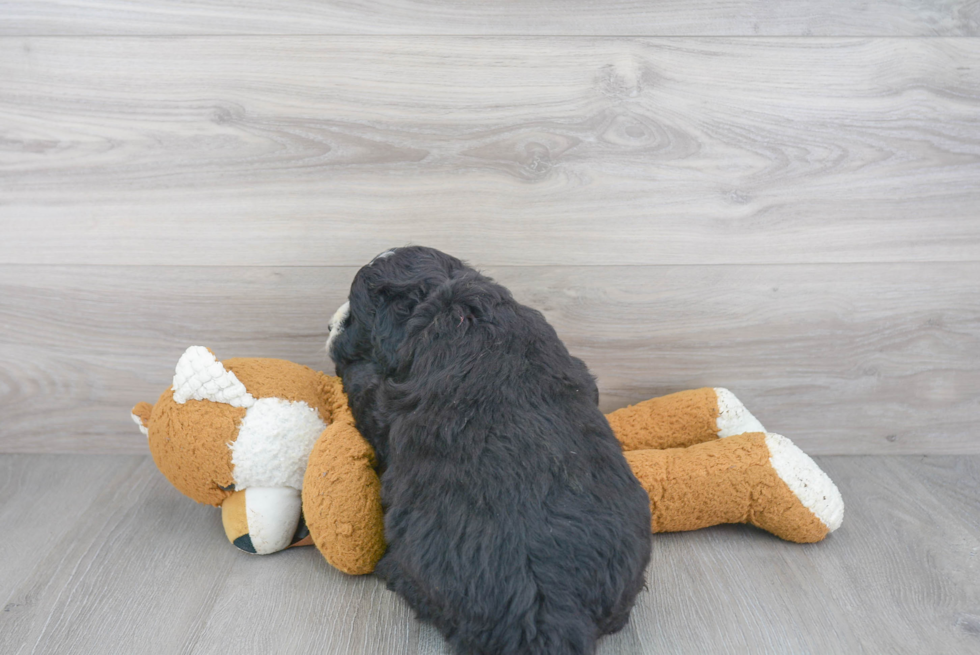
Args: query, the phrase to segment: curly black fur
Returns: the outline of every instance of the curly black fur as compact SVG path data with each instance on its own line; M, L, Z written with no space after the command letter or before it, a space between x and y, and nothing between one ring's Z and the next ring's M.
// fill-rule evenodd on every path
M624 458L609 425L597 407L598 388L583 362L571 356L541 313L517 303L503 287L446 254L429 248L405 247L379 257L358 272L351 288L349 314L330 348L359 429L376 450L381 468L387 551L376 570L413 607L420 619L433 622L460 654L592 654L598 637L622 628L642 586L651 545L649 500Z

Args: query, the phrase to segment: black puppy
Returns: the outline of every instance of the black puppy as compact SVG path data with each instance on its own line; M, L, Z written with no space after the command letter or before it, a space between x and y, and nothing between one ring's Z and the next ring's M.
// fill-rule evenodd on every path
M592 654L598 636L622 629L641 587L652 547L649 498L633 475L606 420L597 407L598 390L584 363L571 356L541 313L517 303L506 289L443 252L419 246L386 251L356 274L347 304L334 315L328 344L360 431L375 449L380 461L387 551L375 570L412 606L420 619L433 622L459 653L498 654Z

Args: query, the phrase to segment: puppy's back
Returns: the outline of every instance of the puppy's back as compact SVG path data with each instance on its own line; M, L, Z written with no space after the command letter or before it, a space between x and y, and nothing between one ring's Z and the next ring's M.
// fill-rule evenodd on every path
M388 468L382 479L389 550L377 569L423 618L433 621L460 652L501 653L591 653L598 636L622 628L643 582L643 572L650 556L649 500L630 470L605 419L596 406L595 383L583 365L572 357L540 313L517 304L504 288L473 272L445 283L416 309L408 323L395 372L379 391L379 405L391 418Z

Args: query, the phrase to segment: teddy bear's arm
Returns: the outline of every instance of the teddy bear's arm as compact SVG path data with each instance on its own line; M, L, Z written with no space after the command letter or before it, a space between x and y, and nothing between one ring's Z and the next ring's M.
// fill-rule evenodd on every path
M303 514L314 543L330 564L347 574L358 575L370 573L385 551L383 516L380 498L380 481L374 469L375 455L370 446L353 425L344 420L329 425L317 441L311 453L303 484Z

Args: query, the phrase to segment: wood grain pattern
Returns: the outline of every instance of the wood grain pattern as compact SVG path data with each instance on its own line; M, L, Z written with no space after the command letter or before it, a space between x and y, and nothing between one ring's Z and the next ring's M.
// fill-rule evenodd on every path
M70 554L64 551L65 541L71 538L77 519L95 503L106 500L102 497L106 486L119 486L146 458L129 456L108 456L79 459L73 456L61 457L36 457L2 456L0 460L0 525L5 538L0 541L0 619L7 627L24 612L29 610L42 589L28 586L20 597L10 595L13 590L19 588L35 566L44 558L57 563Z
M398 0L385 3L287 0L270 3L256 0L180 2L179 8L164 0L78 2L63 0L5 0L0 3L0 34L371 34L664 35L921 36L975 36L980 34L980 9L974 1L958 0L925 3L908 0L874 0L858 3L847 0L797 0L775 4L761 0L692 1L660 0L656 3L615 0L597 3L586 0L548 0L533 2L475 3L440 0Z
M0 602L0 653L160 653L267 652L450 655L446 642L373 577L350 578L332 570L312 548L252 558L226 544L217 511L185 500L156 470L127 411L166 388L179 352L196 342L225 355L273 356L331 370L322 346L327 322L359 266L390 245L425 243L471 260L546 315L572 350L598 374L604 411L683 388L727 385L768 425L813 454L877 454L817 459L845 494L845 525L823 543L798 547L741 525L656 537L647 589L625 630L600 642L598 653L974 653L980 650L980 252L980 7L974 0L805 0L464 2L395 0L379 3L294 0L0 0Z
M493 265L980 261L980 39L760 39L316 37L228 37L224 38L0 38L0 222L0 263L159 265L358 265L392 244L424 243Z
M765 424L815 454L902 453L980 453L975 433L980 397L980 263L763 266L481 267L511 289L520 301L542 310L574 354L584 358L598 377L604 411L685 388L724 386L731 388ZM146 453L145 440L130 422L129 409L140 400L153 401L168 386L177 357L190 344L208 345L220 356L268 356L290 359L322 370L333 371L323 347L329 317L346 296L355 268L92 267L0 266L0 414L0 451Z
M350 578L329 567L313 548L283 553L271 558L253 558L231 547L225 539L217 510L191 502L170 486L148 458L5 457L6 469L34 468L28 478L5 483L10 486L31 484L3 503L21 502L23 507L49 486L65 497L76 493L75 480L81 493L99 492L84 511L74 515L55 504L46 515L31 515L29 521L0 514L4 535L16 534L33 524L63 530L49 545L15 541L14 546L28 554L15 582L1 591L4 610L0 615L0 651L7 653L97 652L212 653L234 647L236 652L405 653L402 647L418 636L418 624L411 621L409 609L373 578ZM116 462L122 471L99 480L78 480L79 476L56 477L68 465L85 467L89 461L103 469ZM6 576L8 564L5 560L0 569Z
M216 509L193 504L168 485L148 458L129 456L49 456L0 454L0 535L48 536L48 540L7 539L0 546L0 651L7 653L97 652L112 653L313 652L382 655L410 653L450 655L446 644L432 628L418 624L405 604L374 577L348 577L329 567L314 549L298 549L267 557L248 557L226 542ZM843 527L821 543L803 546L784 542L749 526L724 526L688 533L656 535L646 591L641 594L626 629L599 642L598 655L673 653L974 653L980 645L980 589L976 559L980 550L980 457L875 457L821 457L818 462L839 485L848 507Z
M738 526L721 526L704 531L657 536L649 576L659 617L655 625L641 624L640 640L654 652L783 653L912 653L923 652L968 653L978 648L978 589L975 557L980 550L980 505L973 501L967 522L943 508L959 493L952 490L961 485L974 489L980 476L977 458L841 457L819 459L819 463L836 482L846 500L844 526L819 545L781 548L763 533Z

